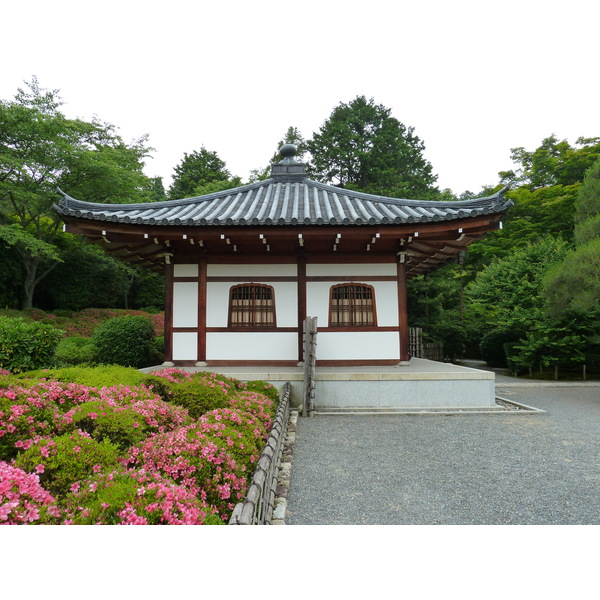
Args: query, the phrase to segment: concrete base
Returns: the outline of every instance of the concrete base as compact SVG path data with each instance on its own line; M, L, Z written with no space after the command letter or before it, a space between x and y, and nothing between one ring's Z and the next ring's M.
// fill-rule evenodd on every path
M316 411L366 410L383 411L387 410L465 408L470 409L488 409L495 406L495 373L446 363L413 358L408 365L381 367L320 367L316 369L315 386L315 407ZM207 370L214 371L245 381L252 380L269 381L280 389L285 381L290 381L292 388L291 402L293 407L302 404L303 384L303 369L299 367L280 368L264 367L188 368L189 371Z

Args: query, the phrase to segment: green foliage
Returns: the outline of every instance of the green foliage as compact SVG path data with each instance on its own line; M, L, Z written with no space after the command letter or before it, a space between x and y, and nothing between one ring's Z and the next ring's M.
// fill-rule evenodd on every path
M155 334L151 321L145 317L125 316L108 320L97 327L92 338L97 350L98 361L105 364L114 364L139 368L150 365L153 354L153 349Z
M102 400L87 402L75 408L72 418L72 426L88 433L97 441L107 440L122 450L126 449L144 439L151 429L139 413L128 407L111 405Z
M29 322L21 318L14 319L6 317L0 317L0 367L15 373L52 366L56 347L64 332L53 327L42 323Z
M260 380L254 380L246 383L244 387L248 391L252 391L266 396L272 400L277 404L279 401L279 394L276 387L271 383Z
M564 314L570 314L574 313L582 315L600 309L600 236L570 252L561 263L554 265L548 272L543 281L544 294L548 302L549 313L552 317L559 318Z
M91 367L82 365L78 366L25 373L21 376L31 378L40 377L44 377L67 383L74 383L91 387L100 388L110 386L119 385L137 386L145 382L147 375L133 368L115 365L102 365Z
M87 308L110 308L115 306L126 307L128 294L137 271L123 262L108 255L99 247L91 244L81 245L81 241L68 234L58 234L56 244L64 250L62 262L51 271L37 287L34 297L36 305L51 310L58 307L64 310L80 311Z
M576 206L576 226L575 235L578 244L583 244L595 238L600 237L600 159L598 159L590 168L587 172L583 183L579 191Z
M565 257L568 251L568 245L562 240L549 237L535 244L530 244L522 249L516 250L505 258L496 260L478 274L474 281L466 287L465 294L470 304L475 305L487 324L507 330L526 331L536 322L543 319L545 305L542 283L546 272L550 266L559 262Z
M563 262L553 267L544 279L544 290L549 306L549 314L556 319L565 314L577 314L581 316L599 311L600 305L600 158L589 169L579 190L576 205L576 228L575 235L577 247L565 257Z
M142 310L149 312L159 312L164 310L165 288L165 283L164 278L157 274L142 270L140 270L136 275L133 281L130 292L130 307L135 309Z
M531 152L527 151L522 147L512 149L511 160L520 165L517 171L507 171L499 174L504 182L509 182L527 185L533 188L560 185L568 186L581 182L587 170L600 156L600 138L577 138L576 147L572 147L567 140L559 141L555 134L543 140L539 148Z
M54 244L60 229L59 217L51 209L58 185L75 196L98 202L133 202L148 199L148 179L143 172L143 160L149 151L144 138L127 144L117 135L113 126L105 123L68 119L60 112L61 101L56 90L50 91L41 89L34 77L27 90L19 89L13 101L0 101L0 242L12 248L19 265L19 281L22 308L31 308L36 285L65 257Z
M229 395L220 386L212 387L204 384L196 379L186 380L171 387L171 392L170 401L187 409L191 417L196 419L205 413L214 409L228 406Z
M168 194L170 199L188 198L210 192L201 191L207 186L215 183L219 184L213 191L219 191L233 186L231 180L232 176L226 168L225 162L220 159L216 152L206 150L204 146L199 151L195 151L190 154L184 152L184 158L174 169L175 173Z
M368 100L362 95L347 104L341 103L335 108L320 129L307 144L313 159L311 170L321 180L345 187L371 193L395 197L433 197L438 191L433 187L436 179L432 172L432 166L423 156L424 144L414 133L414 128L407 127L391 116L391 109L375 104L373 99Z
M224 522L215 514L216 510L193 496L190 492L166 479L161 480L156 476L130 470L126 472L120 471L99 475L88 481L88 486L70 494L63 501L64 514L75 524L82 525L120 525L128 522L125 514L129 511L135 515L136 522L150 525L169 524L191 524L220 525ZM196 519L190 519L186 514L191 508Z
M57 345L55 353L56 362L60 365L89 365L95 362L96 353L96 349L92 341L88 338L81 336L72 336L60 340Z
M561 326L551 322L540 322L518 343L513 345L510 356L511 367L515 372L522 368L532 369L535 365L541 370L547 367L557 365L569 366L585 362L585 355L584 351L586 344L585 337L573 332L569 327Z
M504 367L508 366L507 359L506 348L517 343L521 334L513 330L509 331L501 329L493 329L484 334L480 342L479 348L482 359L486 361L489 366L496 367Z
M100 442L93 439L88 435L76 432L51 438L42 438L16 457L14 465L28 472L38 472L41 485L55 496L66 495L72 485L93 475L96 471L119 467L119 449L107 440ZM43 468L42 472L37 468L40 464Z
M515 202L503 219L503 228L486 234L484 238L470 245L466 257L465 267L469 272L482 270L496 258L504 258L516 250L524 248L548 236L559 237L568 242L573 241L574 206L581 183L576 183L570 186L558 185L531 190L526 185L507 192L505 196Z

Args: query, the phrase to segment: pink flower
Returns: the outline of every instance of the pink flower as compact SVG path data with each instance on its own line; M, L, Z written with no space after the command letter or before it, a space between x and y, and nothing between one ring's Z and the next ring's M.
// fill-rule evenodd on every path
M45 469L43 464L38 464L35 470L38 474L44 473Z
M79 482L75 482L70 488L70 491L75 493L76 492L80 489L80 484Z

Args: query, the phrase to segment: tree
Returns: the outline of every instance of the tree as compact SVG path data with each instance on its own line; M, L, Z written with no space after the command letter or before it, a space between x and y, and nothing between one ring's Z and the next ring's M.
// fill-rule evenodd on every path
M184 152L184 159L174 168L175 174L168 194L170 199L180 199L202 195L202 189L211 184L219 182L220 189L226 189L240 184L240 178L232 178L231 174L226 167L226 163L219 158L216 152L206 150L204 146L199 151L195 151L190 154Z
M59 110L62 103L56 90L50 91L40 88L34 77L27 90L19 89L13 101L0 101L0 242L9 248L20 268L21 308L31 308L35 287L61 260L60 250L54 244L61 226L59 218L50 208L57 197L56 188L60 186L74 196L97 202L134 202L148 200L148 178L142 173L143 161L150 149L145 146L146 138L142 138L128 145L116 134L114 126L96 121L91 122L67 119Z
M149 196L151 201L156 202L167 200L166 192L163 184L162 177L152 177L149 182L149 190L148 188Z
M576 248L569 253L561 264L555 266L547 275L544 281L545 293L549 303L549 313L557 318L564 314L573 314L584 315L590 312L600 310L600 157L589 169L579 190L576 203L575 226Z
M494 258L506 257L517 249L522 249L548 236L559 237L568 242L573 242L575 205L580 183L569 185L557 185L533 189L526 186L521 186L506 193L506 197L514 201L513 205L502 219L502 229L487 233L484 238L473 243L469 248L465 265L468 273L467 278L489 265Z
M600 157L590 168L587 172L577 198L575 219L576 223L575 230L575 237L577 244L583 244L593 239L600 238Z
M521 147L511 149L511 160L520 165L518 169L498 173L504 183L527 185L533 189L546 186L563 185L572 185L582 181L586 171L600 155L600 138L587 138L581 137L576 140L576 147L572 147L567 140L559 141L554 134L543 140L540 146L535 151L530 152Z
M465 294L469 304L476 306L489 328L499 328L521 332L526 332L537 322L543 320L545 312L545 299L543 295L543 280L546 273L552 265L563 261L569 250L568 244L559 238L548 237L535 243L528 244L525 248L516 250L505 257L494 261L477 275L474 281L467 286Z
M362 95L347 104L341 103L336 107L317 133L306 144L312 156L310 172L320 179L337 185L370 193L395 197L415 197L424 198L436 196L437 190L434 186L437 176L433 175L431 165L423 156L424 144L414 133L414 128L405 126L391 115L391 110L381 105L375 104L373 99L368 100Z

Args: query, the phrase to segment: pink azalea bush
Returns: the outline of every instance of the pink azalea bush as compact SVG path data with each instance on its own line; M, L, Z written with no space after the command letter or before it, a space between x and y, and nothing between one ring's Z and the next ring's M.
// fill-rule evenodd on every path
M192 490L158 474L132 469L125 471L115 471L98 475L88 480L67 496L64 502L64 507L57 522L68 524L90 524L127 525L152 524L187 525L216 524L223 523L216 513L216 509L199 498Z
M27 450L39 436L48 436L59 432L64 428L63 413L75 406L86 402L94 398L95 390L82 385L72 384L65 384L54 381L43 381L27 386L12 386L0 390L0 457L13 458L19 450Z
M34 523L39 520L44 508L51 515L57 516L61 513L56 506L54 497L40 485L38 474L29 473L6 462L0 461L0 524L21 524Z
M39 474L41 484L56 496L65 495L75 485L91 476L96 472L117 467L120 463L120 453L118 447L107 440L98 442L85 432L79 430L72 433L54 437L38 439L26 450L18 455L14 461L14 465L28 472L35 472Z
M216 508L224 520L233 508L235 503L243 499L247 483L248 469L246 465L236 461L228 451L215 442L212 436L196 424L192 424L167 433L150 437L140 445L130 449L128 456L128 465L169 478L191 490L203 500Z
M134 387L117 385L117 386L101 388L98 392L99 399L87 402L75 408L64 415L63 419L75 428L84 430L97 440L107 439L118 446L126 448L140 441L152 433L161 433L191 422L188 412L185 408L164 402L160 397L144 386Z
M7 377L0 389L0 488L0 522L10 523L119 524L209 524L227 522L235 504L243 499L251 476L270 429L276 408L276 400L263 382L255 388L267 391L265 395L238 381L210 373L188 373L180 369L164 369L140 380L140 385L112 385L100 387L42 379L19 380ZM193 407L199 411L191 415L180 400L185 397L200 399ZM96 379L100 376L91 368L91 376Z

